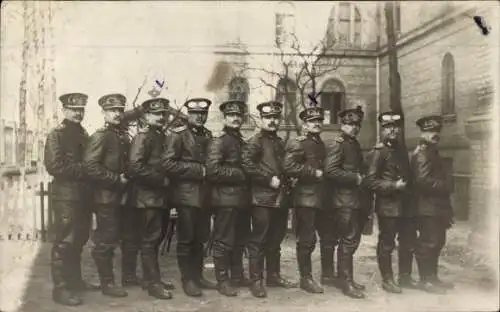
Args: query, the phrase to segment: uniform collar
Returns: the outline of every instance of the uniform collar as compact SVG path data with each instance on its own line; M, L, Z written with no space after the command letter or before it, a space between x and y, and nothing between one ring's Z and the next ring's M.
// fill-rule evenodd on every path
M240 130L241 129L237 129L228 127L224 127L223 130L224 132L234 136L241 137L242 137Z
M320 142L321 140L320 133L309 133L309 131L306 135L306 137L313 139L315 141Z
M397 141L388 140L384 140L383 142L385 146L389 147L387 148L396 149L397 147Z
M205 130L204 132L204 127L202 126L198 127L191 124L189 124L187 125L188 129L189 129L194 133L198 135L200 135L204 134Z
M277 131L271 131L263 130L262 128L261 132L263 136L271 138L276 138L277 136Z

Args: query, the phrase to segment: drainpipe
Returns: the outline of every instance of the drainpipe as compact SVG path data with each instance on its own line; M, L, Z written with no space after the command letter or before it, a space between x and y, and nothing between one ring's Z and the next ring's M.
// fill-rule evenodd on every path
M378 117L380 113L380 58L381 57L377 56L376 61L376 118L376 139L378 144L380 141L380 128L379 126Z

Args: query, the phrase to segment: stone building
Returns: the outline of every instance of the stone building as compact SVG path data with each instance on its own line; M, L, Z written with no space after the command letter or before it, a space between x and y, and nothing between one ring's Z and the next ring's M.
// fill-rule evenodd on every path
M498 45L495 33L485 36L474 22L473 16L482 16L484 21L490 24L493 32L498 18L493 7L497 4L446 2L403 2L396 4L394 17L397 36L397 49L402 87L402 104L406 118L406 136L408 149L415 149L419 134L415 121L424 114L436 113L444 116L446 121L441 146L450 174L454 176L455 190L453 199L457 220L469 220L469 206L476 210L476 199L471 197L471 189L480 187L471 183L472 172L477 164L486 165L471 148L476 145L468 136L466 128L477 109L491 102L495 72L492 65L498 57ZM319 101L327 113L325 139L329 139L339 129L335 115L341 108L361 105L366 113L366 120L362 128L360 141L365 150L370 149L377 140L378 129L376 120L377 112L389 109L388 63L383 3L345 2L335 2L331 6L322 31L323 36L316 39L335 40L335 44L324 59L325 67L342 57L341 65L337 70L316 80L316 84L324 91ZM218 101L238 97L248 101L250 112L255 113L256 103L276 97L280 99L278 76L272 77L264 72L256 76L248 75L248 71L241 71L245 67L261 67L264 63L268 72L280 72L280 53L275 40L294 32L303 23L294 3L281 2L277 4L274 12L259 12L259 33L270 33L278 37L264 36L268 41L258 44L248 44L242 34L237 34L234 41L219 47L215 52L219 59L227 68L222 85L216 92ZM302 31L303 38L312 37L317 30ZM262 80L272 86L262 86ZM298 91L291 88L298 99ZM300 56L291 54L300 62ZM483 183L489 179L483 176Z

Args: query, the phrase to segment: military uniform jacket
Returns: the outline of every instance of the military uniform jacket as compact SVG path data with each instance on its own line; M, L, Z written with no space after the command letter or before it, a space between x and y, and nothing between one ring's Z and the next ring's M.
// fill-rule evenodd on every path
M279 190L270 187L272 177L276 176L283 180L283 171L282 164L285 152L284 143L281 138L274 133L264 131L260 131L250 138L243 149L242 159L243 163L243 168L248 175L251 181L252 197L252 204L256 206L265 207L280 207L277 201Z
M174 129L166 137L165 151L162 157L162 168L172 182L170 190L171 198L171 202L175 205L202 208L209 205L209 201L210 191L203 175L203 168L205 164L208 144L212 137L212 133L208 129L204 128L200 130L195 129L188 126L182 126Z
M414 214L408 198L411 185L411 179L409 175L407 163L408 163L407 153L397 150L397 146L392 146L386 143L379 143L373 148L371 160L366 178L366 183L369 188L376 193L375 210L380 216L390 217L407 216L411 216ZM404 190L398 190L395 186L397 181L402 178L407 182L407 188Z
M364 162L361 148L359 142L354 138L352 138L342 133L334 139L334 143L327 156L325 162L325 175L328 180L328 192L331 196L332 207L335 208L361 209L365 192L357 185L358 173L362 175L365 174L366 169Z
M447 177L444 165L436 147L420 144L414 151L411 158L411 165L414 178L415 199L417 206L417 216L443 216L449 218L453 217L453 211L450 200L450 196L452 187L450 182L447 181Z
M323 170L326 151L325 144L318 135L313 135L309 134L305 136L300 136L292 140L287 144L283 166L285 173L289 176L298 180L293 192L293 199L294 207L317 208L323 208L324 184L323 180L316 178L315 174L316 170Z
M82 161L84 151L88 138L88 134L84 128L79 124L64 120L61 124L49 133L46 140L44 154L44 164L48 173L54 177L52 185L52 195L54 200L75 201L82 201L88 196L87 177L84 165Z
M167 193L167 189L165 185L165 176L161 168L161 158L164 148L165 135L161 128L148 127L137 134L132 141L129 154L129 168L128 173L133 183L131 195L131 204L139 208L166 208Z
M206 163L207 177L208 181L212 183L211 202L213 207L245 208L250 205L249 186L249 181L242 167L242 149L245 143L239 131L228 129L224 129L221 135L215 138L209 145L208 154Z
M130 147L130 140L125 128L117 126L109 125L107 127L97 130L90 138L85 152L84 159L85 164L89 177L96 184L93 184L93 198L96 203L105 204L120 204L124 195L125 188L120 182L120 173L126 173L127 169L128 155Z

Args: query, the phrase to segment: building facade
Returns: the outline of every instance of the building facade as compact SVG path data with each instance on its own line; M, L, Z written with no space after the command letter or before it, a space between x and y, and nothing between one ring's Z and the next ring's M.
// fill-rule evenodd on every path
M487 105L492 98L495 73L491 67L492 62L498 54L498 44L494 35L483 35L473 20L473 16L482 16L484 21L493 25L498 19L492 4L453 2L403 2L395 4L394 19L397 37L396 44L401 82L402 104L406 119L405 133L409 150L413 150L418 142L419 132L414 122L423 115L435 113L443 115L446 122L443 128L441 148L447 166L454 179L455 189L453 200L457 219L466 221L469 217L471 164L478 160L472 158L470 143L465 130L467 122L479 105ZM329 16L325 23L323 41L334 41L333 46L319 63L327 67L340 61L339 68L320 77L314 81L322 92L319 102L326 112L324 138L328 142L339 129L335 114L341 109L361 105L367 115L360 136L360 141L364 150L369 150L377 141L378 128L376 118L379 111L389 110L389 71L386 40L384 3L365 3L335 2L331 7ZM294 3L282 2L276 6L275 12L265 12L268 32L275 34L264 47L245 45L244 38L221 47L215 52L229 73L225 77L221 87L216 92L217 102L237 97L249 102L249 111L255 114L255 107L259 102L274 99L297 99L304 95L293 86L287 90L293 95L281 98L280 89L283 72L282 58L277 45L296 30ZM289 57L296 58L299 64L303 58L292 50ZM245 71L245 67L267 69L259 72ZM293 68L289 74L292 86L294 73ZM248 131L253 133L253 128L249 124Z

